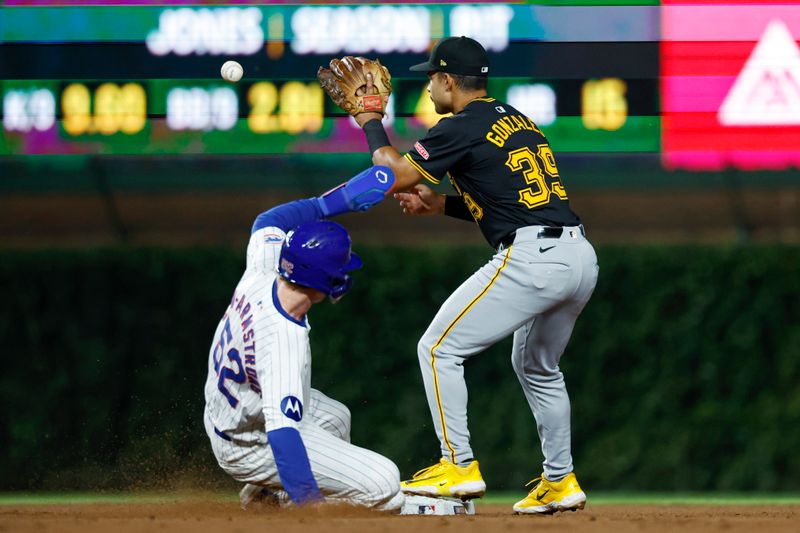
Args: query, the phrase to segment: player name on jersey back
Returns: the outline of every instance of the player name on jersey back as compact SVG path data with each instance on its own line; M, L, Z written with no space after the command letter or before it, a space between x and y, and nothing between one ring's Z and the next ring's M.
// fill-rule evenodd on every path
M443 119L429 131L426 137L417 142L405 157L429 182L438 183L446 176L463 201L467 209L492 247L496 248L500 242L522 226L577 226L581 221L570 208L566 189L562 183L554 154L544 134L530 118L511 106L490 97L472 99L459 113Z
M544 136L540 129L527 116L520 114L502 116L491 125L491 129L485 135L486 140L502 148L505 144L507 140L512 134L522 130L534 131L540 135ZM502 105L497 108L505 109Z
M308 339L309 326L307 319L299 320L293 318L281 307L277 294L277 278L276 267L285 234L281 229L270 227L253 232L248 249L247 267L217 328L209 355L209 368L205 390L207 415L217 430L240 443L263 443L266 439L266 432L282 427L294 427L302 418L302 406L310 395L310 349Z

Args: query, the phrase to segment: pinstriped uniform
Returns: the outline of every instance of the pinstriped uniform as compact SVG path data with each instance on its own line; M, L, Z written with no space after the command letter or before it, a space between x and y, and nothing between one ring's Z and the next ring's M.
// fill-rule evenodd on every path
M280 489L281 483L266 432L287 427L298 429L306 448L312 472L325 499L385 509L393 509L402 506L402 495L399 491L399 471L392 461L374 452L350 444L350 412L346 406L310 387L311 372L310 327L306 321L299 323L288 318L274 301L274 287L277 280L276 267L285 233L278 228L270 227L253 232L248 246L246 270L215 333L209 355L209 370L205 388L205 427L218 463L226 472L239 481Z

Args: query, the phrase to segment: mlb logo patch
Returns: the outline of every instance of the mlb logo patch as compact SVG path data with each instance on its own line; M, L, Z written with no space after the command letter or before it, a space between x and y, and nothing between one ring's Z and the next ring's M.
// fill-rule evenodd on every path
M506 111L503 106L496 106L495 109L498 113L506 113Z
M281 259L281 268L285 271L287 275L292 275L293 271L294 265L293 263L285 259Z
M429 158L429 154L425 148L421 145L421 143L417 141L414 145L415 150L419 153L419 155L423 157L423 159L428 160Z

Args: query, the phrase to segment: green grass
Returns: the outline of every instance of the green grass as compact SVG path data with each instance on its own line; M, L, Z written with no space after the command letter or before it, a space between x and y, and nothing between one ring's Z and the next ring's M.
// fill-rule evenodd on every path
M754 495L739 493L658 493L636 492L627 493L593 492L589 494L589 505L762 505L767 504L800 505L800 493L762 493ZM94 504L99 503L118 504L173 503L199 497L223 502L228 501L232 502L237 501L237 494L220 493L200 496L177 493L136 493L116 492L102 493L80 492L62 492L23 493L0 493L0 505L17 505ZM522 493L493 492L480 500L478 504L493 504L510 505L522 497Z
M588 493L588 504L593 505L621 505L625 504L646 505L760 505L767 504L800 505L800 493L760 493L756 494L736 493L671 493L627 492L594 492ZM520 493L504 493L492 493L481 499L481 503L492 504L513 504L524 495Z

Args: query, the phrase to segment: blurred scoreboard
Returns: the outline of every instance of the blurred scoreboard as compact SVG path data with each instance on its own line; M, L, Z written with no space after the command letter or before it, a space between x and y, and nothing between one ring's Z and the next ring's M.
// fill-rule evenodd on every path
M438 120L426 91L427 78L410 74L408 67L425 59L434 42L446 36L469 35L488 49L491 63L489 94L518 108L540 124L558 152L657 153L668 169L715 170L731 167L749 170L800 168L800 0L538 0L536 4L472 3L382 3L364 4L237 1L139 0L4 0L0 12L0 155L57 154L266 154L364 151L365 140L353 121L332 104L314 79L318 67L343 54L379 57L393 74L394 90L385 124L397 147L405 151ZM243 64L246 77L236 85L222 81L218 69L229 58Z
M158 5L145 1L98 1L89 6L7 0L0 12L0 94L2 98L2 132L0 154L113 154L363 152L366 144L356 124L333 105L316 83L316 69L334 57L350 54L377 57L392 71L394 88L385 125L398 146L405 150L441 117L435 114L427 93L427 78L409 73L408 67L425 59L432 45L441 37L469 34L489 50L492 69L489 94L522 110L543 127L557 150L581 152L658 152L660 145L658 85L658 7L652 2L583 2L579 5L455 4L322 5L318 4L248 5L256 2L213 5ZM231 85L219 77L219 68L229 58L244 64L245 78Z
M359 128L330 102L315 80L251 80L236 84L207 80L154 80L96 80L18 80L2 82L3 102L3 137L0 153L34 154L51 153L258 153L363 151L366 145ZM658 116L631 116L630 91L653 92L652 83L611 78L591 80L521 80L517 78L494 78L489 92L528 114L539 125L546 128L550 139L565 151L657 151L659 143ZM428 81L394 78L394 89L384 123L392 136L410 145L442 117L435 113L426 89Z

